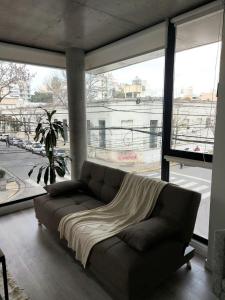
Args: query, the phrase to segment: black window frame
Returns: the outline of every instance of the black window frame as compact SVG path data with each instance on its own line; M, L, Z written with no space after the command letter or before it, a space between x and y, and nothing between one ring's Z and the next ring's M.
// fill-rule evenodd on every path
M165 158L165 156L170 156L182 158L211 163L213 160L213 155L204 153L184 151L171 148L171 142L173 110L173 101L174 79L174 65L175 59L176 37L176 26L170 21L168 21L167 34L167 41L165 53L165 64L164 87L163 110L162 142L162 148L161 171L161 176L162 180L169 181L169 162Z
M169 20L167 24L167 39L165 51L165 63L164 86L163 109L162 139L162 145L161 168L161 179L165 181L169 182L170 176L170 162L166 160L165 156L170 156L182 158L211 163L213 160L213 154L208 154L196 152L191 152L174 149L171 148L172 127L173 113L173 102L174 80L174 64L175 60L176 38L176 26ZM196 234L193 234L193 238L198 241L208 246L208 239L205 238Z

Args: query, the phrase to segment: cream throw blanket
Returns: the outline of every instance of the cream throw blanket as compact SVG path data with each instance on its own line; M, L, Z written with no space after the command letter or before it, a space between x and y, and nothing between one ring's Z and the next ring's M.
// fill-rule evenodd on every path
M94 245L117 234L128 226L137 223L141 221L151 214L160 193L166 183L162 181L132 174L127 174L124 179L118 192L114 199L109 204L90 210L69 214L62 218L59 225L60 238L65 238L68 242L68 247L72 248L76 253L76 259L80 261L85 268L89 254Z

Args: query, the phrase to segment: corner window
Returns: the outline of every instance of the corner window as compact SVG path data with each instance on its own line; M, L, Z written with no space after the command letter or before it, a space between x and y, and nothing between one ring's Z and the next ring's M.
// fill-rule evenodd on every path
M43 188L44 184L43 180L37 185L37 175L39 167L46 162L45 151L43 145L34 141L35 129L43 113L43 108L49 111L56 110L55 119L63 122L65 138L65 146L62 140L59 140L56 151L58 155L69 155L69 135L68 126L67 83L66 74L65 70L21 64L0 61L0 76L5 80L0 82L0 181L0 204L4 205L10 202L23 200L27 198L36 196L45 192ZM70 161L67 161L67 170L65 179L70 179ZM29 171L34 165L38 165L32 176L28 176ZM64 180L58 176L57 181Z

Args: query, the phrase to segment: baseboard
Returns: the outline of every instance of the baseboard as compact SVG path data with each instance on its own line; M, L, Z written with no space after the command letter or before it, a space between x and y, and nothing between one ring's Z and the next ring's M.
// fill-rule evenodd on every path
M195 252L203 258L206 259L208 250L208 246L194 239L192 239L190 243L191 246L195 248Z
M210 272L212 272L211 262L207 259L205 261L205 269Z
M23 202L16 203L12 205L5 206L0 208L0 216L7 215L5 214L10 214L21 210L33 207L33 199L29 199L31 200L27 200Z

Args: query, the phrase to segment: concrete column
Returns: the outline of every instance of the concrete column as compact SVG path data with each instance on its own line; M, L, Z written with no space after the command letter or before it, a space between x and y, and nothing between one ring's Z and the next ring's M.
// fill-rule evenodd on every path
M209 240L207 260L206 267L211 269L212 265L213 250L214 236L215 230L220 229L225 229L225 21L223 25L222 44L221 62L220 69L220 75L218 97L216 123L213 164L212 173L211 201L210 208L209 236Z
M80 49L74 48L69 48L66 52L67 79L68 89L68 98L69 120L70 141L71 159L72 157L71 167L72 179L78 179L80 175L81 168L84 161L87 157L86 120L85 88L85 74L84 55L84 51Z

